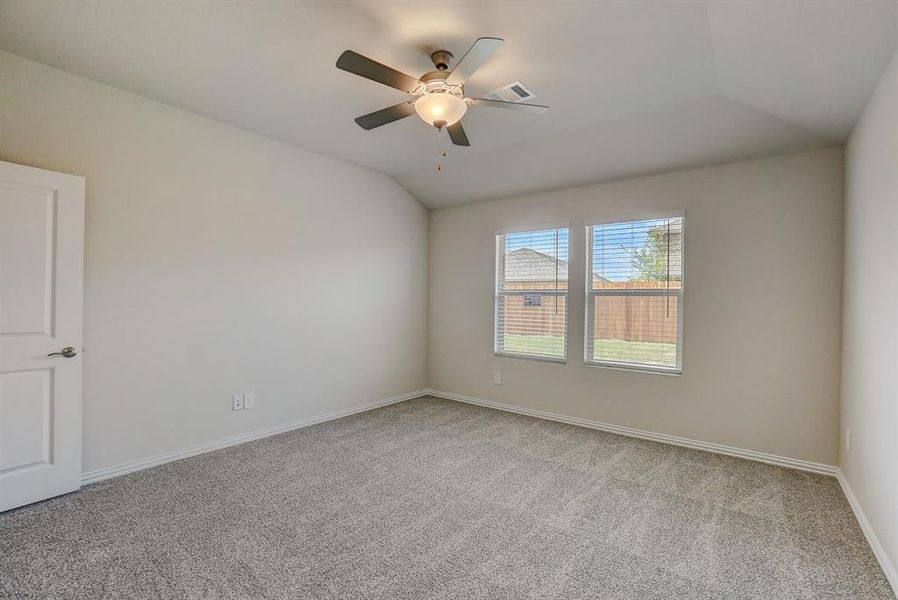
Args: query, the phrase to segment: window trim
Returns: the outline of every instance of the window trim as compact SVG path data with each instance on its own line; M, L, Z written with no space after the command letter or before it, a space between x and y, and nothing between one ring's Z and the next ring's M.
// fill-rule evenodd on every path
M504 229L494 231L494 242L495 255L493 281L494 292L493 299L493 355L500 358L520 359L559 364L566 364L569 356L569 345L570 279L571 275L570 264L571 243L570 224L562 224L555 226L541 226L537 225L522 229ZM564 334L563 340L564 356L559 357L500 351L498 347L499 331L499 296L529 295L546 295L547 289L536 289L532 290L518 289L511 291L499 291L499 274L504 272L504 252L500 245L506 236L518 233L526 233L534 231L563 230L567 230L568 238L567 244L568 266L568 276L567 285L563 294L554 293L565 297Z
M585 366L673 376L682 376L685 370L684 343L685 316L684 311L686 287L686 212L682 209L663 212L646 211L642 216L634 215L624 218L620 216L588 223L584 227L585 256L584 283L584 335L583 358ZM673 292L678 297L677 308L677 335L676 344L677 366L669 367L640 363L600 360L590 360L590 331L594 326L595 311L591 309L593 297L602 295L613 296L662 296L671 291L643 289L605 291L592 289L592 262L593 244L591 232L593 227L647 220L664 219L680 218L682 235L681 248L681 275L680 288Z

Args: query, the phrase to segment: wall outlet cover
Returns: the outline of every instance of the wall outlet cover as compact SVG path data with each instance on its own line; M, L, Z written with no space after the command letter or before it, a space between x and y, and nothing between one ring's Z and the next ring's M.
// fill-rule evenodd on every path
M234 394L232 398L232 410L235 411L244 410L244 394Z

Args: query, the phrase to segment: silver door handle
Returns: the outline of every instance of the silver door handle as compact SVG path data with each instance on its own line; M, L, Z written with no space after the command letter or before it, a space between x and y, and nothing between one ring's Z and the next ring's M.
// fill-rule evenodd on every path
M49 357L58 355L67 358L71 358L77 355L77 350L73 347L65 347L59 352L53 352L46 355Z

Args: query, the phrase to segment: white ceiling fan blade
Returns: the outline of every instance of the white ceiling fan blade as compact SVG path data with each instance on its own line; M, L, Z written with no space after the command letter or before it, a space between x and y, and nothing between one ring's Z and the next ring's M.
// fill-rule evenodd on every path
M447 84L463 84L477 71L484 62L486 62L505 41L501 39L492 37L483 37L476 40L467 53L463 56L449 76L446 81Z
M471 105L505 109L540 114L547 112L549 108L548 106L515 102L510 102L480 98L473 98L468 100Z

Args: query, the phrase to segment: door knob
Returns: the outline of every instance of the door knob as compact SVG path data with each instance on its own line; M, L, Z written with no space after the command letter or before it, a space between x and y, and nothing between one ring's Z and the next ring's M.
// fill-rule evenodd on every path
M77 355L76 349L72 347L65 347L59 352L54 352L47 354L48 357L53 356L58 356L56 355L62 356L66 358L71 358Z

